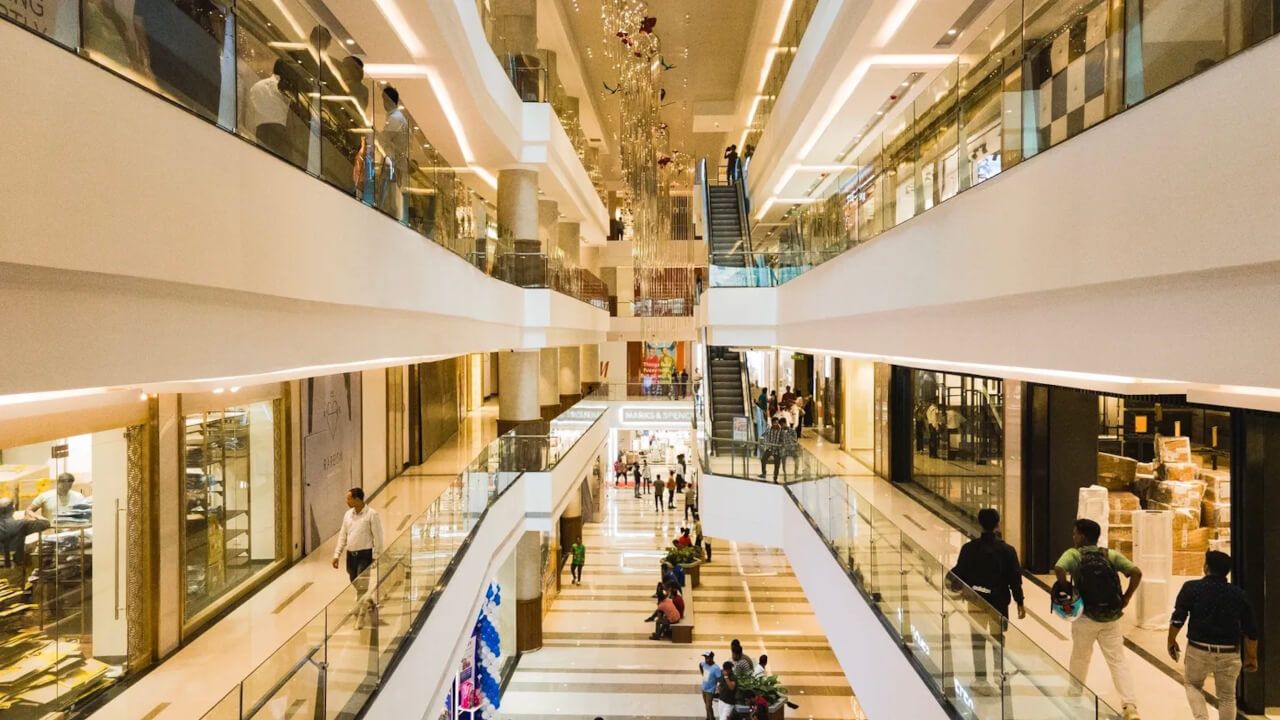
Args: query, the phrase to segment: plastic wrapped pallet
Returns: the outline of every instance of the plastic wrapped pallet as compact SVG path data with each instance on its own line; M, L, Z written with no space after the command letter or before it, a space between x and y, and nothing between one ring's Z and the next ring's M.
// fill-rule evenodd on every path
M1161 463L1188 463L1192 462L1191 446L1189 437L1182 436L1176 437L1166 437L1156 436L1157 455Z

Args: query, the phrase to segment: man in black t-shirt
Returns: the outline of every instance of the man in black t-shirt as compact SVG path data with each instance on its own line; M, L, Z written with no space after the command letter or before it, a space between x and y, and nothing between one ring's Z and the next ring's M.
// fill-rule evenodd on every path
M971 613L976 624L972 631L975 677L974 689L979 692L989 691L986 648L988 633L998 636L1009 615L1009 606L1011 599L1016 602L1019 620L1026 616L1020 563L1015 549L1001 539L998 533L1000 518L998 511L992 508L984 508L977 513L982 535L964 544L950 575L972 589L990 608L974 601Z

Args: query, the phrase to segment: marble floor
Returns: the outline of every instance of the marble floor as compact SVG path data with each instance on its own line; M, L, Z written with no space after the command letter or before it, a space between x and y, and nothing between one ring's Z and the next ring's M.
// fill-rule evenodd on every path
M256 698L297 661L303 648L323 635L325 607L341 608L343 604L354 605L355 597L345 572L330 567L336 536L293 565L91 715L96 720L196 720L218 705L217 718L235 718L236 714L220 712L234 703L220 703L245 677ZM380 512L388 545L449 488L459 472L497 433L497 406L492 402L465 417L458 433L421 465L410 468L379 490L370 503ZM360 691L371 661L376 670L376 656L368 652L367 632L362 640L349 618L338 628L351 637L331 644L328 707L341 708ZM293 717L306 712L308 678L305 669L296 676L297 693L283 687L278 696L288 700L270 703L269 717ZM396 609L387 606L383 611L384 637L392 637L394 624L408 621Z
M712 649L721 663L728 658L730 640L738 638L753 658L767 653L770 667L790 690L799 710L787 712L788 717L821 720L850 720L864 717L798 582L781 551L712 539L712 561L701 568L701 586L689 592L695 627L693 645L648 640L653 624L642 621L653 610L653 593L663 549L684 525L683 498L677 495L674 510L656 510L651 495L636 499L631 488L608 488L606 494L603 522L584 524L584 541L589 551L581 585L571 585L567 566L562 577L562 587L544 620L544 648L523 655L503 698L499 717L511 720L550 718L628 720L643 718L702 718L705 714L699 687L701 653Z
M952 565L965 537L910 496L874 474L862 461L821 438L802 439L803 446L845 478L849 485L908 534L915 543L947 567ZM1142 717L1164 720L1183 720L1191 717L1182 683L1166 673L1163 667L1147 660L1131 648L1126 648L1126 655L1138 689L1138 706ZM1028 617L1022 620L1012 619L1011 623L1026 638L1063 664L1070 653L1070 624L1049 611L1049 595L1044 589L1027 580L1024 584ZM1100 651L1096 647L1085 684L1104 701L1118 709L1121 704ZM958 663L966 660L963 653L957 656Z

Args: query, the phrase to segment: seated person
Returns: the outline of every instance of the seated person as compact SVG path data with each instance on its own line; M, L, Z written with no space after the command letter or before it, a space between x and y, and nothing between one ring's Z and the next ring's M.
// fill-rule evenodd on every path
M690 529L686 527L687 528L681 528L681 535L673 541L677 547L690 547L693 545L693 541L690 535Z
M666 587L667 592L666 595L672 601L678 612L680 621L685 617L685 599L676 587L668 584Z
M56 479L56 489L48 490L36 496L27 512L33 518L41 517L50 522L55 522L59 514L85 501L85 495L71 489L75 482L75 477L69 473L62 473Z
M649 638L655 641L670 636L670 626L679 621L680 615L671 597L662 596L659 601L655 610L645 621L655 620L655 631Z
M677 575L675 568L679 567L663 561L662 566L662 576L656 587L654 597L660 599L666 590L666 586L673 586L678 593L683 586L683 570Z
M10 498L0 498L0 555L4 558L6 567L12 566L25 567L25 539L27 535L49 527L49 523L42 519L26 519L17 515L15 502Z

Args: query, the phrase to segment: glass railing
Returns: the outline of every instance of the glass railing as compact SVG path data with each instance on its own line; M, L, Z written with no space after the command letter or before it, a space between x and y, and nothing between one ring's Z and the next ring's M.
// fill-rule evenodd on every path
M988 720L1036 717L1117 720L1123 716L1077 681L1060 662L1013 625L903 530L805 449L793 449L789 454L783 449L781 483L894 639L899 642L928 687L961 718ZM760 482L761 457L780 452L778 447L764 443L705 438L699 448L704 473Z
M524 288L547 288L575 298L609 313L610 307L608 287L600 278L590 271L574 264L561 249L538 239L517 239L500 230L500 239L486 241L489 252L482 255L489 271L494 277Z
M489 46L523 102L542 102L550 104L598 192L602 190L603 176L600 169L598 149L590 145L580 122L580 100L566 91L557 71L557 60L555 52L531 47L536 43L536 18L530 5L527 9L513 5L506 8L511 14L496 13L491 0L476 0L476 4Z
M884 120L865 129L835 162L847 169L823 177L809 193L820 201L791 208L783 219L790 227L757 239L754 249L791 253L798 261L786 271L744 279L737 272L720 276L732 287L782 283L948 200L1268 38L1280 31L1280 12L1267 2L1243 10L1237 0L1202 0L1193 4L1157 3L1130 0L1014 0L995 20L958 46L957 59L909 104L886 112ZM744 261L720 257L729 267L741 267ZM711 286L717 286L714 267Z
M491 276L521 284L499 273L503 242L486 239L487 228L478 226L472 209L477 196L461 181L446 159L436 151L391 84L366 77L363 60L347 51L354 41L334 34L299 0L240 0L233 4L175 2L171 0L137 0L127 4L133 14L121 15L123 5L105 0L45 0L39 12L7 12L0 6L0 17L32 31L270 153L453 252ZM577 280L530 286L550 287L608 310L597 300L604 283Z
M745 141L738 151L748 157L747 149L758 145L789 72L800 44L818 4L818 0L794 0L784 5L787 9L787 17L781 20L781 32L769 58L770 67L766 72L765 79L746 133Z
M550 470L605 413L605 405L588 398L564 412L539 436L517 436L513 431L489 443L434 503L388 544L372 565L202 716L203 720L241 720L283 717L357 717L368 700L395 667L400 652L433 607L467 549L488 508L524 473Z

